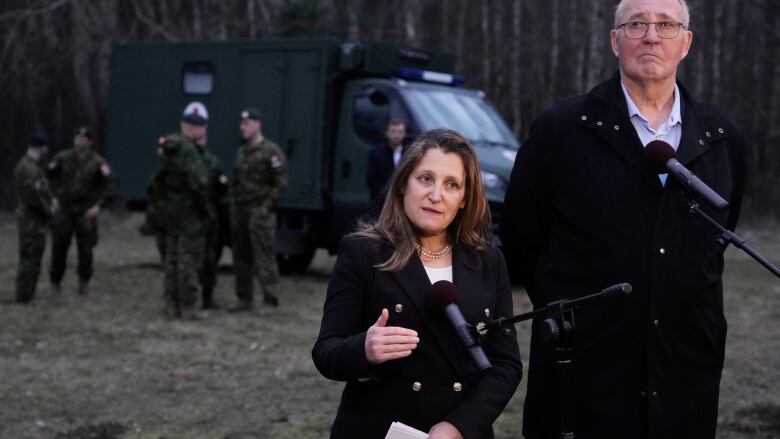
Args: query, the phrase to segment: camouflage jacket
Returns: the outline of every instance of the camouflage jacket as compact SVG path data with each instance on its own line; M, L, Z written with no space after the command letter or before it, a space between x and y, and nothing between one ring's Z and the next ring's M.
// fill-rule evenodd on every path
M189 139L178 133L164 136L159 139L160 160L157 168L152 174L148 188L150 198L149 205L158 210L150 218L155 226L162 226L190 234L202 232L208 222L212 221L211 213L207 207L207 197L208 171L197 149Z
M222 168L221 162L216 156L204 148L198 147L198 150L209 174L207 188L208 199L210 205L215 206L219 204L226 194L229 186L229 180Z
M51 183L53 193L59 200L63 213L82 213L96 204L102 205L106 200L113 197L116 192L116 182L109 165L101 155L90 149L81 154L72 148L58 152L49 163L47 172Z
M16 211L17 217L21 218L30 217L41 220L48 220L52 215L52 194L49 187L49 183L42 167L35 161L26 154L25 154L18 163L14 172L16 189L18 197L18 205Z
M231 195L233 203L240 205L252 204L274 209L287 184L287 173L286 158L280 148L273 142L265 138L261 142L254 144L243 144L238 151L235 166L235 173L231 188Z

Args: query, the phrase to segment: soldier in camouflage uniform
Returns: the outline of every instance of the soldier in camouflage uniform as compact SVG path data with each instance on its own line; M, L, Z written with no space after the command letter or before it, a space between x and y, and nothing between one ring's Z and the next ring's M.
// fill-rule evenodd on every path
M48 174L54 194L60 202L61 213L52 221L52 250L49 274L52 292L60 293L60 284L65 271L67 254L74 233L76 238L78 260L77 269L79 280L78 294L85 295L89 293L88 283L93 274L93 247L98 243L97 218L105 202L115 194L116 184L109 165L101 155L92 150L93 142L93 134L89 127L83 126L74 131L73 148L62 151L55 155L48 165Z
M157 182L154 178L156 172L155 170L147 185L146 224L144 227L150 226L154 234L155 244L159 255L161 267L164 269L166 248L165 243L166 239L165 228L165 217L164 194L162 190L162 185ZM163 145L158 143L156 152L160 160L162 160L163 152Z
M286 186L286 159L280 148L273 142L263 136L261 128L261 114L255 109L249 108L241 112L241 134L245 142L238 150L235 166L235 174L231 186L231 215L232 245L236 283L236 291L239 302L231 311L253 310L253 273L256 273L264 296L264 304L275 307L279 305L277 288L279 276L274 245L276 226L276 205Z
M51 218L59 209L57 201L52 195L46 175L40 164L47 152L48 137L43 132L36 132L31 135L26 153L17 164L14 173L18 202L16 213L19 237L19 258L16 281L16 300L20 303L27 303L33 299L40 270L41 261L45 246L46 235Z
M197 273L203 262L203 236L211 214L207 207L207 194L208 172L198 151L190 139L200 137L205 129L205 119L196 113L184 113L181 123L181 132L164 136L159 139L159 146L162 150L160 162L150 181L150 185L162 200L164 222L166 231L165 274L165 314L171 318L179 316L184 319L196 319L200 317L196 310L198 299Z
M203 263L199 272L199 276L202 292L202 306L203 310L212 309L220 308L213 297L213 291L216 286L219 248L221 244L218 216L218 210L228 188L228 178L222 169L221 163L217 157L206 149L207 137L205 130L202 137L193 140L208 171L207 196L207 208L209 212L209 221L205 224ZM207 122L209 116L204 106L203 110Z

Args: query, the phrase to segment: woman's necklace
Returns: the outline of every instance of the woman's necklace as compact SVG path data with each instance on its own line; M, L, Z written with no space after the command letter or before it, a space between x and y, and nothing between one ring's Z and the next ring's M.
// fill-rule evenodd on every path
M449 255L452 249L451 245L448 243L445 247L440 250L436 251L429 250L423 247L419 244L416 245L419 254L427 259L438 259Z

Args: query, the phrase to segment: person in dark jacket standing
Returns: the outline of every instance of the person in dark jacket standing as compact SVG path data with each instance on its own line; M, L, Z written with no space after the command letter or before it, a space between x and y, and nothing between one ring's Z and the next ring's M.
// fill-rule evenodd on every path
M492 424L510 400L523 374L514 327L488 336L481 343L492 367L480 371L456 340L451 324L424 305L434 282L449 280L463 293L460 308L466 321L473 325L484 320L512 315L512 291L502 253L491 245L492 223L475 152L467 140L453 130L440 129L421 134L410 146L389 186L388 196L378 219L342 239L337 260L328 285L320 332L312 352L315 365L325 377L346 382L330 438L383 439L394 420L428 433L431 439L492 439Z
M686 209L684 188L675 178L656 174L643 156L645 144L660 139L675 147L678 160L731 204L720 212L701 202L701 207L728 229L736 228L745 180L745 147L742 132L729 117L693 96L676 78L677 66L687 56L692 40L685 0L624 0L617 6L611 41L620 72L586 94L566 100L541 113L517 157L505 201L501 237L510 267L519 274L535 307L563 298L577 298L621 281L633 284L633 294L577 309L571 384L572 428L577 438L711 438L715 436L720 378L724 358L726 331L722 294L723 248L718 232ZM529 439L558 438L560 424L559 380L548 347L540 336L541 319L533 322L528 388L524 409L524 436Z
M388 123L385 133L385 141L381 144L374 146L369 152L366 176L366 182L369 188L370 198L370 216L376 218L384 203L386 192L385 188L400 161L404 151L404 141L406 134L406 125L401 119L391 119Z
M99 154L93 150L93 132L88 126L80 126L74 131L73 147L60 152L49 162L47 171L54 194L60 202L61 212L52 222L52 253L49 273L52 290L56 293L60 293L60 284L65 272L68 251L74 234L76 239L78 263L77 268L79 280L78 292L82 295L89 294L89 282L93 274L93 250L98 240L97 219L106 202L115 195L116 183L108 162Z
M30 136L26 153L20 160L14 170L15 183L18 200L16 215L18 229L19 257L16 280L16 301L20 303L27 303L33 299L40 271L41 261L45 247L46 235L51 218L59 209L58 200L52 196L49 184L41 164L46 155L48 148L48 136L42 132L35 132Z

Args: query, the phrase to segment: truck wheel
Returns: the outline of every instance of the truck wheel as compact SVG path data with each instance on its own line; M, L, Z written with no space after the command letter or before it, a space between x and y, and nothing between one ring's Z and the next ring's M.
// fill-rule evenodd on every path
M305 272L314 257L315 249L307 249L304 253L297 254L277 253L277 261L281 274L292 274Z

